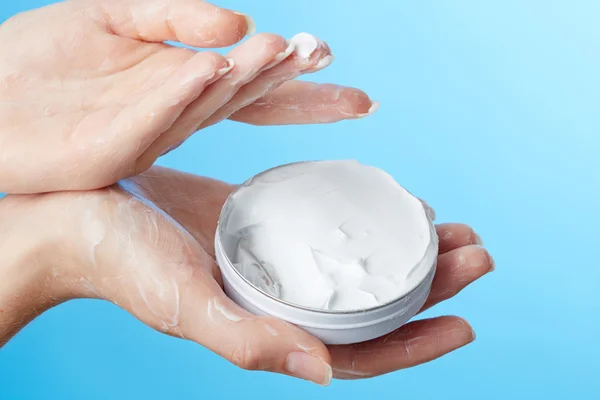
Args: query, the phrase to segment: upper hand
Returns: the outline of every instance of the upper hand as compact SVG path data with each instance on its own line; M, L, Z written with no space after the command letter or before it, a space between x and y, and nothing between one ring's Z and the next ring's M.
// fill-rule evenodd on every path
M145 170L161 155L178 145L194 132L228 118L252 124L278 124L330 122L367 115L372 103L363 92L350 88L293 81L297 76L324 68L332 60L328 46L322 41L309 56L304 58L295 53L288 56L288 42L278 35L258 34L236 47L226 57L214 52L199 52L186 48L167 45L164 41L175 41L198 48L211 48L233 45L243 38L251 26L249 17L196 0L81 0L60 3L18 15L0 25L0 127L0 192L27 193L101 188Z
M475 340L470 325L459 317L450 316L414 321L383 337L364 343L340 346L326 346L310 334L274 317L255 316L237 306L222 292L220 272L214 260L213 239L221 207L234 187L226 183L162 168L155 168L112 187L95 191L26 196L10 196L0 201L0 216L14 215L8 247L19 248L18 241L30 240L33 231L40 237L34 251L36 263L28 263L37 269L33 295L28 297L20 288L19 306L30 312L13 312L12 320L0 322L0 342L41 311L59 302L82 297L107 299L122 307L153 328L166 333L195 341L223 356L242 368L274 371L325 384L333 377L348 379L372 377L432 360ZM440 247L437 271L425 309L453 296L466 286L493 269L493 261L472 229L462 224L437 225ZM17 277L24 280L22 271ZM4 282L11 282L5 275Z

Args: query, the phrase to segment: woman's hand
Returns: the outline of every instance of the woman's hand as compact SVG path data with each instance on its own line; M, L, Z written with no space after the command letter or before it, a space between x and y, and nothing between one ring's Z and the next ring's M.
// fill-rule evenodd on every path
M109 188L87 192L69 192L39 195L8 196L0 202L0 229L12 235L0 234L0 249L10 266L0 270L0 344L7 339L37 314L57 303L80 297L106 299L127 310L151 327L168 334L192 340L223 356L242 368L266 370L290 375L327 385L333 377L351 379L370 377L409 367L432 360L471 342L475 336L469 324L459 317L448 316L411 322L392 333L370 342L343 346L327 346L304 331L278 319L253 315L240 308L225 295L221 287L221 276L214 260L213 239L221 206L234 187L225 183L154 166L149 171ZM440 243L437 273L425 309L451 297L466 286L493 269L493 261L472 229L462 224L442 224L437 227ZM8 258L7 254L22 255Z
M196 0L81 0L60 3L15 16L0 26L0 161L0 192L27 193L101 188L145 170L161 155L178 145L194 132L228 118L247 123L267 125L272 124L330 122L364 116L374 109L368 97L358 90L334 86L292 81L296 76L325 68L332 60L327 44L304 34L288 43L283 37L270 34L255 35L235 48L225 57L213 52L197 52L190 49L168 45L164 41L175 41L198 48L212 48L233 45L253 29L249 17ZM302 51L295 51L295 42Z

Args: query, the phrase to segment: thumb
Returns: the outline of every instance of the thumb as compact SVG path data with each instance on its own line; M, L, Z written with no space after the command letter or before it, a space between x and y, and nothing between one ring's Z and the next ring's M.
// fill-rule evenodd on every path
M328 385L332 378L329 352L323 343L308 333L286 322L272 317L256 316L239 307L227 297L212 276L206 281L208 274L197 274L205 277L199 277L197 282L189 282L190 286L185 287L181 292L183 306L181 310L180 328L183 336L199 343L227 359L239 367L249 370L263 370L280 373L311 381L321 385Z
M101 6L104 16L104 21L111 32L124 37L151 42L176 41L193 47L206 48L226 47L234 44L241 40L245 35L251 35L255 30L253 20L247 15L221 8L200 0L106 0Z

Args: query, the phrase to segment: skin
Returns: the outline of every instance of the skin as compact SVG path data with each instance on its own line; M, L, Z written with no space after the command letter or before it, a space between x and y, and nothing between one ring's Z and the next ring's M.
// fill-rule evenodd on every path
M14 16L0 26L0 127L0 191L21 194L68 190L85 190L101 188L146 170L164 153L176 147L193 133L228 118L239 122L261 125L331 122L366 116L373 105L367 95L356 89L294 81L297 76L324 68L331 60L329 48L323 43L306 61L287 51L289 45L283 37L271 34L257 34L232 49L226 56L210 51L200 52L163 43L170 40L203 49L234 45L253 30L251 19L244 15L217 7L200 0L78 0L63 2Z
M20 329L44 310L70 299L93 298L108 300L127 310L149 326L162 332L197 342L245 369L279 372L325 385L334 377L342 379L357 379L375 376L427 362L472 342L475 336L469 324L459 317L448 316L411 322L391 334L369 342L342 346L326 346L306 332L275 318L255 316L238 307L223 292L220 272L214 260L213 240L220 209L234 187L223 182L154 166L149 171L108 188L87 192L69 192L34 195L11 195L0 201L0 230L11 234L0 234L0 250L6 255L6 263L0 270L0 343L4 343ZM493 269L493 261L471 228L461 224L443 224L436 227L441 242L437 273L425 309L455 295L468 285Z
M250 18L197 0L81 0L61 3L13 17L0 27L0 109L0 191L13 193L0 201L0 250L4 256L0 269L0 347L44 310L71 299L90 298L108 300L125 309L156 330L200 343L244 369L273 371L327 385L332 378L355 379L380 375L435 359L475 340L471 327L461 318L450 316L412 322L380 339L349 346L327 346L302 330L275 318L254 316L238 307L223 294L221 275L214 261L213 240L220 208L234 187L223 182L151 166L160 155L173 149L194 132L227 119L258 125L324 123L366 116L376 108L367 95L357 89L295 81L297 76L324 68L331 62L329 47L322 42L308 57L300 57L283 37L270 34L256 35L234 48L227 56L169 46L163 41L177 41L200 49L234 45L250 30ZM471 228L460 224L439 225L440 251L437 273L426 308L442 302L494 268L492 260Z

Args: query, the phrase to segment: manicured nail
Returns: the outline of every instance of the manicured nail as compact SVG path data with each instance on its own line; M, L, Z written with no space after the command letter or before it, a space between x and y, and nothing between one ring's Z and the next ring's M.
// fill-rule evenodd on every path
M219 77L224 75L231 70L232 70L235 65L235 61L233 59L229 58L227 58L227 66L220 69L216 71L216 76Z
M330 384L332 379L332 370L331 366L320 359L307 353L301 352L293 352L288 355L285 363L285 367L288 373L298 378L304 379L315 383L321 385L325 386Z
M369 116L373 114L379 109L380 105L381 104L377 101L372 101L371 107L369 109L367 113L357 114L356 117L359 118L363 118Z
M495 271L496 267L495 261L494 260L492 256L490 254L490 268L489 272L491 272Z
M474 241L476 245L483 246L484 244L480 236L476 233L474 233Z
M310 70L315 72L323 69L329 66L334 60L334 56L332 55L328 55L324 57Z
M274 61L281 62L292 54L295 48L295 47L294 43L287 42L288 44L287 48L282 52L278 54L274 57Z
M252 18L246 14L245 14L238 12L234 12L234 14L242 16L246 19L247 27L246 36L250 36L254 34L256 31L256 26Z
M265 71L279 64L284 60L288 58L294 51L296 46L292 43L288 42L288 46L287 47L284 51L279 53L275 55L272 62L268 64L264 67L261 70L261 72Z
M234 68L235 64L235 62L233 59L227 58L227 66L217 70L213 75L211 79L205 85L209 85L215 82L221 78Z
M161 157L176 149L182 145L183 143L183 141L180 141L168 147L161 155Z
M436 213L435 211L426 201L422 200L421 201L425 209L426 214L431 221L435 221L436 219Z

